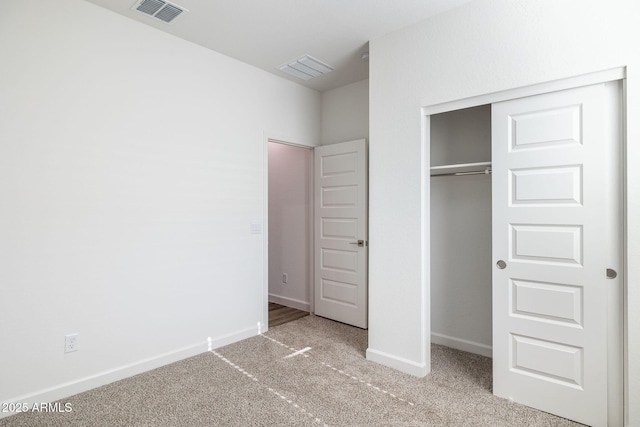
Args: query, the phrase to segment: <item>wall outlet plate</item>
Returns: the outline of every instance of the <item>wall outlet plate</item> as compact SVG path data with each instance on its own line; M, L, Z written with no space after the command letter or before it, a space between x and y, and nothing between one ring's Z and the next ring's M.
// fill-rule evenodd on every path
M69 334L65 336L65 353L67 353L74 352L78 350L78 334L76 333L74 334Z

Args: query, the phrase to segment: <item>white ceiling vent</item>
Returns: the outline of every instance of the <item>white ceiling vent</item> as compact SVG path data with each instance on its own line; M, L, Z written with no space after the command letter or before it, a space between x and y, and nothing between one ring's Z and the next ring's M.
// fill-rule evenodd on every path
M334 70L334 68L319 60L308 55L306 55L279 67L280 70L288 74L306 81L315 77L317 77L330 72Z
M187 12L187 9L165 1L163 0L140 0L131 8L167 23L171 23L176 18L184 12Z

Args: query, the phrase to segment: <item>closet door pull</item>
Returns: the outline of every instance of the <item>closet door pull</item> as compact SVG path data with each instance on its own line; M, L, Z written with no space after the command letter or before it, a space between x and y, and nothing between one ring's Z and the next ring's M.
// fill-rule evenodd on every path
M617 277L617 272L613 269L606 268L606 275L607 279L613 279Z
M499 260L496 264L497 268L500 269L505 269L507 265L505 261L501 260Z

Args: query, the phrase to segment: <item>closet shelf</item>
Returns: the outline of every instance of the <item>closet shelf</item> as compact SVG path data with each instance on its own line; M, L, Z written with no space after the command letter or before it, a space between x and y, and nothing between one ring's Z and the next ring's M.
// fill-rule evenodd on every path
M450 165L432 166L430 169L430 175L433 176L465 175L476 174L491 174L491 162L479 162L477 163L455 164Z

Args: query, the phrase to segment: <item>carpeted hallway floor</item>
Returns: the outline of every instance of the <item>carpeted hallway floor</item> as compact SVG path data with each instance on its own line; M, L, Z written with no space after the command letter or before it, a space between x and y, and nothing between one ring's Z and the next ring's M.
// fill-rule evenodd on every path
M491 359L434 345L432 349L433 372L425 378L416 378L365 360L364 355L367 345L367 332L312 315L271 329L267 333L63 400L74 408L70 413L25 413L0 420L0 426L492 426L575 426L579 424L494 397L491 393Z

